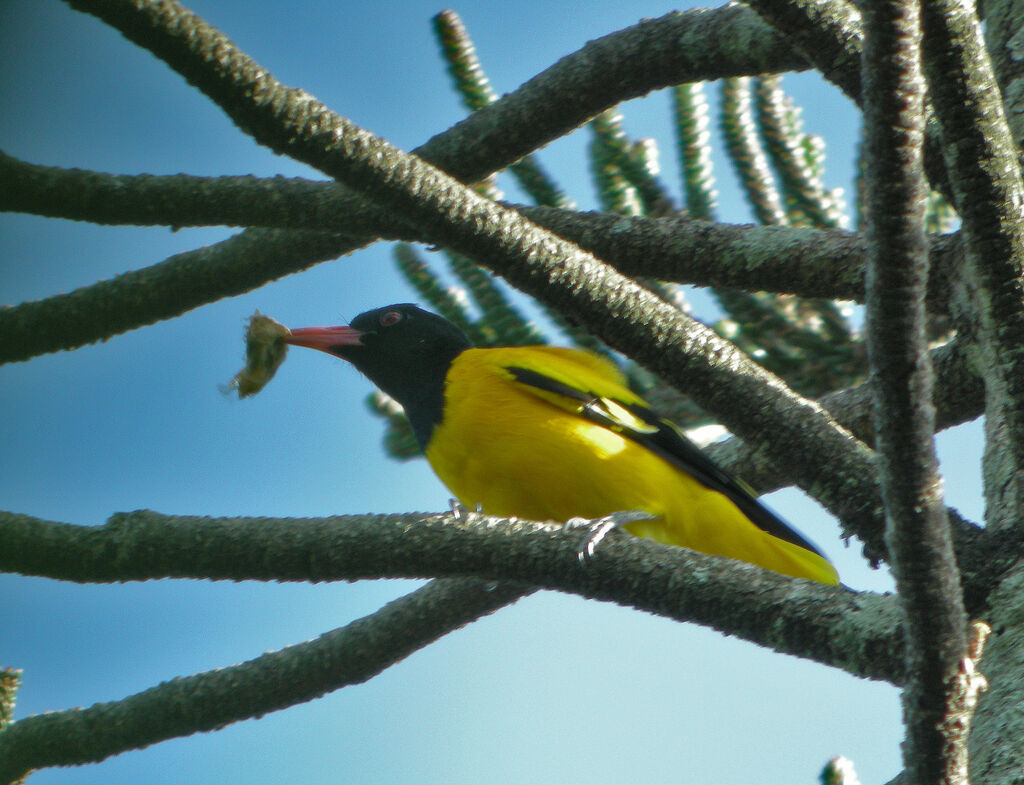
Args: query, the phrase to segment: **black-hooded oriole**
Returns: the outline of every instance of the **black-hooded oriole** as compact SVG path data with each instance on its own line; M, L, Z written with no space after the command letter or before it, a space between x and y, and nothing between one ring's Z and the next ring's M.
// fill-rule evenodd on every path
M364 312L347 326L294 329L285 342L322 350L348 361L402 405L433 470L464 506L491 514L541 520L602 517L615 512L645 511L654 517L625 525L628 532L664 543L746 561L783 574L835 585L837 572L812 544L757 501L749 489L719 468L671 424L659 417L630 389L612 363L588 352L543 346L475 349L455 324L411 304L396 304Z

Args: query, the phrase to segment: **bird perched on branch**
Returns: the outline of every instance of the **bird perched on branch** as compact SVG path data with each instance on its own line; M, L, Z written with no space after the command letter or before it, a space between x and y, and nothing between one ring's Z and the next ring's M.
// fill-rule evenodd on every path
M783 574L835 585L837 572L813 545L756 500L750 490L714 464L674 426L659 417L630 389L614 364L587 352L543 346L475 349L455 324L410 304L396 304L364 312L347 326L298 328L285 335L284 343L318 349L348 361L404 407L414 433L435 473L464 506L491 514L537 520L596 519L616 512L643 511L652 517L624 525L628 532L664 543L746 561Z

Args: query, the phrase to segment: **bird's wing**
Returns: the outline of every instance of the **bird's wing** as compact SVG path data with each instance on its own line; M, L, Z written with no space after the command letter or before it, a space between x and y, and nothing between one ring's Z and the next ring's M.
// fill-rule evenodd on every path
M513 364L505 365L504 370L523 388L557 406L624 436L641 445L691 476L706 487L722 494L731 500L751 522L769 534L820 555L820 551L776 515L757 501L751 487L728 474L710 459L672 423L661 418L638 397L596 365L574 375L572 363L529 363L535 367ZM574 351L575 359L588 356ZM551 365L542 371L537 365Z

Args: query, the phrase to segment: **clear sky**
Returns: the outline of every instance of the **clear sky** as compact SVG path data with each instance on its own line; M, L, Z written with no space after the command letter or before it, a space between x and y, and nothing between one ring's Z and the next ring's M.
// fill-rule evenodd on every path
M899 771L899 708L897 691L700 628L570 596L544 592L439 641L369 682L306 705L81 768L33 774L36 785L122 782L493 783L811 783L831 755L851 757L864 783L884 782ZM112 512L144 508L179 514L300 516L444 509L449 496L422 460L399 464L383 456L380 425L362 403L371 386L352 369L319 353L295 351L267 390L241 403L217 391L241 365L244 320L257 308L292 326L343 322L366 308L416 297L394 271L388 245L379 245L184 316L79 350L0 368L0 507L45 518L81 524L101 524ZM417 585L396 581L312 586L167 581L96 587L0 575L0 664L25 668L16 716L120 698L176 676L235 663L345 624ZM54 0L2 0L0 21L0 149L32 162L122 173L321 175L259 147L167 67L99 23ZM374 3L198 0L191 6L287 84L302 87L351 120L409 150L464 116L436 53L430 20L443 6L410 0ZM0 302L12 304L63 292L228 236L234 231L107 227L0 214ZM585 5L524 0L490 3L473 0L458 7L498 93L507 92L587 41L673 8L652 0L601 0ZM785 83L803 107L808 130L824 135L830 151L828 186L851 186L858 117L844 97L811 76L788 76ZM869 570L819 507L792 490L773 495L772 504L828 552L848 585L878 590L892 586L886 572ZM975 520L980 517L978 427L971 426L941 439L949 501ZM678 191L667 94L659 93L624 106L628 133L660 140L665 179ZM583 207L594 207L581 132L548 146L541 159ZM749 222L723 158L715 155L723 220Z

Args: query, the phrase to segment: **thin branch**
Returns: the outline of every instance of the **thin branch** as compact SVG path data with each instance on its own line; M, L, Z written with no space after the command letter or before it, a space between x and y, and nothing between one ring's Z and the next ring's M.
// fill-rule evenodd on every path
M543 334L536 325L532 324L512 301L507 292L498 285L492 274L462 254L445 251L453 275L464 284L468 293L482 314L480 326L487 336L486 344L495 345L501 337L515 345L544 344Z
M106 582L170 577L238 580L315 581L392 577L474 577L517 582L629 606L677 620L698 623L765 646L847 670L856 675L899 683L902 673L900 636L894 599L789 578L746 564L618 533L603 540L594 557L581 564L576 552L585 534L556 525L470 514L341 516L315 519L219 518L171 516L141 511L115 515L104 526L92 527L56 523L9 513L0 513L0 570L75 581Z
M820 174L807 154L807 137L802 133L798 112L782 89L780 76L766 75L756 79L755 92L758 123L770 158L779 177L790 223L816 226L820 228L838 228L842 226L843 216L831 196L825 190Z
M752 103L749 76L723 80L721 91L722 97L722 109L721 128L726 142L730 160L737 171L744 193L751 205L758 222L764 225L786 225L788 221L766 156L757 131L752 110Z
M592 166L611 169L616 175L611 179L620 181L619 190L625 189L636 195L633 206L618 203L621 199L612 194L600 194L605 211L622 215L673 215L679 211L665 186L635 153L635 143L626 134L621 113L617 108L605 111L593 119L589 125L594 135L591 151ZM599 185L606 178L598 177Z
M453 10L445 10L433 17L434 26L450 76L465 106L471 111L477 111L498 100L498 95L493 89L476 55L476 50L460 17ZM527 155L509 165L509 171L537 204L572 209L575 205L543 168L536 156Z
M1024 214L1024 189L1015 148L1004 115L1001 101L972 5L953 0L934 0L923 5L925 70L941 133L956 206L963 223L967 263L963 271L973 310L972 319L979 327L978 343L986 382L986 447L983 461L988 527L993 530L1023 525L1024 519Z
M406 279L426 302L438 313L454 324L468 336L474 345L481 345L487 336L485 332L471 316L468 309L469 298L465 288L446 287L413 246L405 243L400 243L395 246L393 254L398 268Z
M928 358L923 298L928 265L924 218L927 190L922 169L925 106L920 57L920 7L915 0L880 0L865 7L863 61L868 262L866 315L877 440L887 517L886 540L901 607L906 640L907 680L902 695L906 736L902 747L907 784L967 783L967 738L948 722L960 710L953 687L960 661L967 653L967 632L961 585L942 493L934 442L934 409L931 402L932 370Z
M0 731L4 730L13 722L17 691L21 685L22 671L15 668L7 667L0 670Z
M717 199L709 139L709 112L703 82L676 85L672 90L672 103L675 131L685 190L687 212L691 217L707 220L714 220L714 212L717 205Z
M616 107L601 113L587 125L592 134L591 139L587 146L587 158L599 207L602 212L620 216L635 216L645 213L645 207L640 198L637 187L630 181L616 159L626 159L625 143L617 144L626 138L621 128L622 116Z
M0 670L0 739L3 733L12 723L17 691L21 685L22 670L8 667ZM24 781L26 772L20 776L16 776L10 779L9 785L21 785Z
M521 585L468 579L436 580L367 616L311 640L268 653L247 662L168 681L119 701L95 704L89 708L50 712L18 720L0 734L0 782L7 783L34 769L97 762L113 755L169 739L211 730L314 699L345 686L362 683L440 637L514 601L532 590Z

